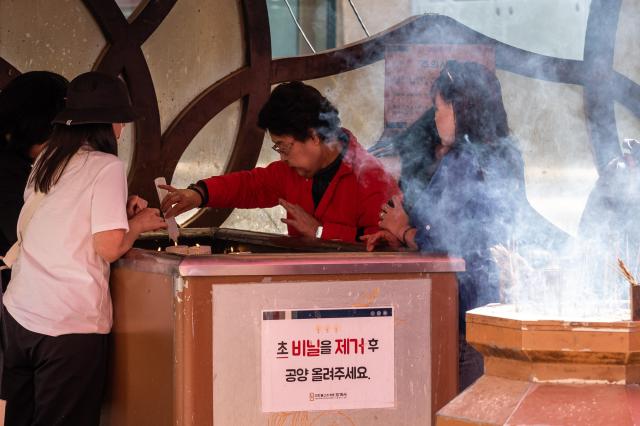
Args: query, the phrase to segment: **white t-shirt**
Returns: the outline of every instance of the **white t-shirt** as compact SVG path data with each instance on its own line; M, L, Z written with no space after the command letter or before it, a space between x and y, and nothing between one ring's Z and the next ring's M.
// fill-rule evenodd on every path
M12 277L3 301L8 311L22 326L31 331L51 336L75 333L109 333L112 325L112 307L108 284L109 280L110 265L97 254L94 248L92 235L102 231L121 229L129 230L126 212L127 189L124 165L116 156L83 148L73 156L58 182L43 199L24 232L20 255L12 269ZM29 186L25 191L25 201L33 194L33 187Z

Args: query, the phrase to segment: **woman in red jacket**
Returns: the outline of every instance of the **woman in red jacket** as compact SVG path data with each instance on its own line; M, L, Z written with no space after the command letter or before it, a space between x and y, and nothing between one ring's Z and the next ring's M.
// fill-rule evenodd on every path
M176 189L170 186L163 187L170 192L161 204L167 218L197 207L234 208L268 208L280 204L287 210L287 217L281 220L287 224L289 235L355 242L357 237L377 231L380 206L399 190L393 178L385 172L382 165L359 144L351 132L340 127L339 111L318 90L301 82L294 81L280 85L273 92L259 114L259 126L268 131L274 144L272 148L281 155L281 159L265 167L204 179L186 189Z

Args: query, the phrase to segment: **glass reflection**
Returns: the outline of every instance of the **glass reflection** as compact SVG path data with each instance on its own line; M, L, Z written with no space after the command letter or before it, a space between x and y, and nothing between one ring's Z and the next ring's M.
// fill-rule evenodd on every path
M122 12L124 16L128 19L138 8L140 4L146 0L116 0L116 3Z
M273 58L311 54L311 50L304 39L303 32L315 50L320 51L342 46L367 38L365 27L372 36L389 28L412 16L428 13L435 13L449 16L479 32L503 42L527 50L546 55L571 59L582 59L586 27L591 0L560 1L554 0L522 1L516 0L399 0L392 2L385 0L267 0L271 29L272 51ZM297 20L301 30L296 25Z

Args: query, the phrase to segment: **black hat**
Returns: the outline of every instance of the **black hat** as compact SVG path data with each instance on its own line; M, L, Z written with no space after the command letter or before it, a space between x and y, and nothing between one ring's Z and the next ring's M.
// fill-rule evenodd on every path
M105 123L123 123L132 122L140 117L134 110L129 98L127 89L123 81L116 77L100 72L88 72L78 76L70 82L67 91L66 108L59 113L52 122L56 123L70 125Z
M0 152L5 151L26 155L31 147L46 142L50 137L53 129L51 123L56 116L65 106L65 98L69 82L61 75L46 71L31 71L17 76L5 87L0 92Z

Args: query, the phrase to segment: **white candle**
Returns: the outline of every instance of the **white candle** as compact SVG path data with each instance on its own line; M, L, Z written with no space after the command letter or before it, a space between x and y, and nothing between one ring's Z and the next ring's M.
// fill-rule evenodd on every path
M196 244L196 246L190 247L189 248L189 255L208 255L212 254L211 247L211 246L206 245L202 245Z
M174 245L176 246L172 246L166 247L165 252L168 253L184 255L188 255L189 253L189 247L185 245Z

